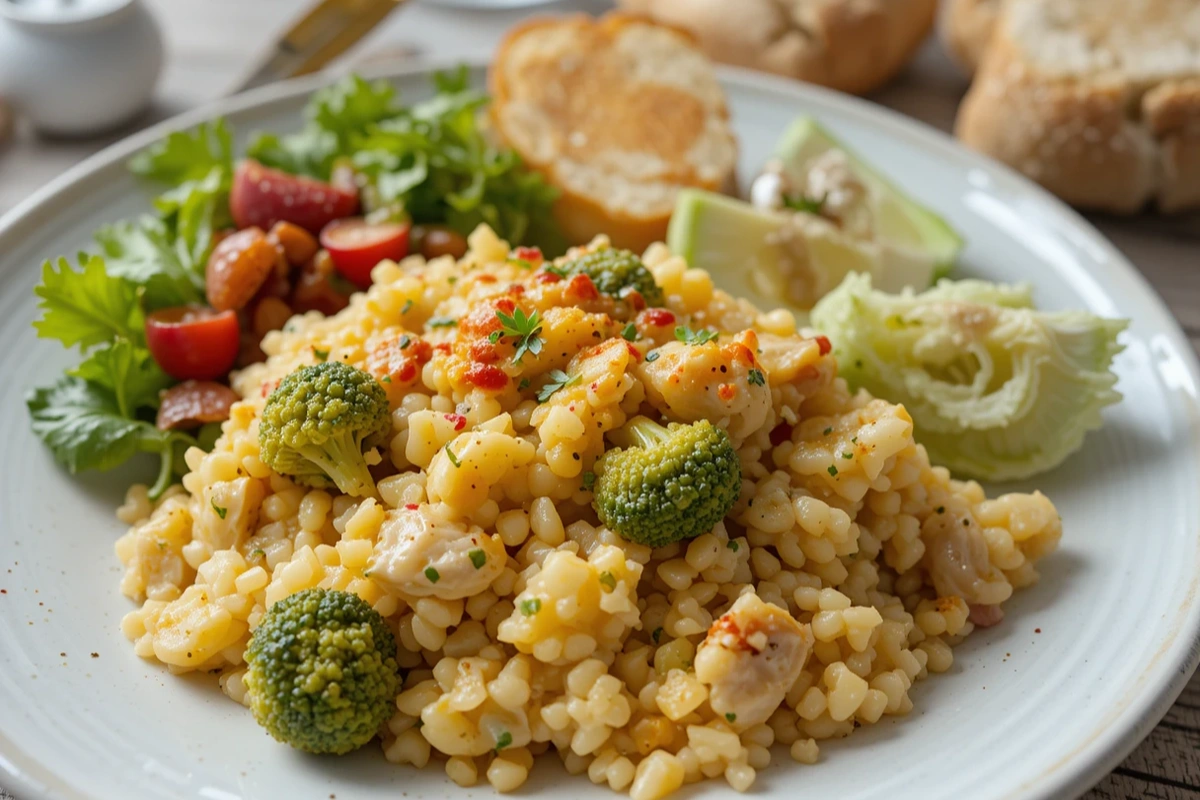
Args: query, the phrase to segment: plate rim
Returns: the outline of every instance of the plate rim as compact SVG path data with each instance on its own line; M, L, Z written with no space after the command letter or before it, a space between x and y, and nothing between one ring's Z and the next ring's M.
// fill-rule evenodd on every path
M1119 249L1080 213L1031 180L991 158L967 149L950 135L922 121L863 98L745 68L717 64L718 78L727 87L754 89L801 101L813 98L858 121L927 150L949 152L961 160L974 161L1054 210L1063 220L1088 234L1100 247L1109 264L1108 273L1132 281L1161 319L1193 387L1200 385L1200 361L1177 320L1154 287ZM1053 800L1068 791L1073 797L1089 789L1117 766L1153 729L1172 706L1200 664L1200 574L1195 575L1188 593L1190 604L1178 629L1137 677L1142 686L1115 715L1101 722L1060 760L1013 790L1009 796ZM108 145L60 174L0 217L0 248L11 239L21 239L28 230L55 216L55 201L69 197L91 180L171 132L186 129L220 116L294 101L353 72L371 80L410 78L463 65L472 70L487 70L491 59L478 57L427 57L408 59L403 63L355 69L345 67L271 84L229 97L221 97L156 123ZM5 737L0 736L0 773L8 790L19 792L18 800L53 800L57 794L25 779L26 774L53 771L51 766L26 756ZM1195 393L1192 389L1193 423L1198 419ZM33 770L19 765L12 759L23 757Z

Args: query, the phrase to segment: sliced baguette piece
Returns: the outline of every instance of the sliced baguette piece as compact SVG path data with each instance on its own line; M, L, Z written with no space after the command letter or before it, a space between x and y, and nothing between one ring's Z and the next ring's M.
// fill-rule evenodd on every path
M1006 0L974 83L960 108L955 131L963 142L1020 170L1075 206L1133 214L1151 202L1166 213L1200 207L1200 3L1195 0Z
M513 29L502 42L490 69L491 123L500 137L562 192L554 213L568 239L578 244L604 232L616 246L638 251L663 238L679 189L690 187L721 191L733 188L737 151L725 99L710 63L684 33L634 17L612 14L598 20L584 16L536 19Z

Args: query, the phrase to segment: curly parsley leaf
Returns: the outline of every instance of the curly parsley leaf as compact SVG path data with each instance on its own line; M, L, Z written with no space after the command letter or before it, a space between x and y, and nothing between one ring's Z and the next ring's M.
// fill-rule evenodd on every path
M679 341L692 346L702 345L717 339L719 335L717 331L705 328L694 331L689 327L685 325L676 327L674 332L675 338Z
M132 418L141 408L156 408L159 404L159 393L174 382L158 365L146 348L137 346L127 340L121 339L103 348L95 350L81 363L67 373L111 392L121 416Z
M758 369L750 369L747 377L748 381L751 385L762 386L766 386L766 380L763 372Z
M130 170L138 176L166 183L175 184L202 179L216 166L231 171L233 159L232 133L223 119L218 119L210 123L202 123L191 130L174 132L134 156L129 163Z
M103 258L80 254L80 270L74 270L66 259L58 259L57 268L49 261L44 262L41 283L35 289L42 315L34 324L38 337L56 339L67 347L78 346L84 350L120 338L141 342L144 336L144 319L138 300L138 287L127 279L108 275Z
M495 315L501 323L501 335L505 337L513 337L515 348L513 359L513 364L520 364L524 355L528 353L537 356L542 351L543 341L540 335L542 328L542 323L539 312L535 311L527 316L522 309L516 308L511 315L498 310Z
M572 376L560 370L554 369L549 373L550 383L546 384L538 393L537 398L540 404L549 400L551 396L561 389L574 385L580 382L582 375L576 375Z
M195 441L184 433L159 431L151 423L122 415L114 395L104 388L69 375L52 386L33 390L26 400L32 419L33 432L48 446L55 458L73 474L87 469L106 470L118 466L139 452L158 454L160 458L159 476L151 490L151 498L157 498L169 486L182 462L182 450Z

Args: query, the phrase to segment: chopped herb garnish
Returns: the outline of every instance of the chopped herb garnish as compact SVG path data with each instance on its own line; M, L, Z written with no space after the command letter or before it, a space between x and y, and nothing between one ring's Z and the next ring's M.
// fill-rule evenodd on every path
M528 378L522 378L518 384L518 390L522 391L528 388L532 384Z
M399 341L400 349L407 349L411 345L412 339L408 334L404 334Z
M163 540L157 540L156 543L160 550L164 551L168 548L168 543Z
M381 380L382 383L389 384L393 381L390 375L385 375Z
M485 552L481 549L473 549L467 553L476 571L480 569L487 563L487 557Z
M677 340L686 344L695 346L702 345L717 339L719 334L714 330L703 328L697 331L693 331L689 326L676 326L674 333Z
M319 349L314 346L312 349L314 355L319 361L323 362L327 360L329 356L329 350L323 350Z
M660 353L657 351L651 351L646 355L645 359L646 363L650 363L656 361L660 357Z
M458 325L458 321L449 317L434 317L427 322L427 326L432 329L441 328L455 327Z
M589 490L593 488L596 480L596 473L589 471L583 473L582 478L583 487Z
M216 504L215 497L209 500L214 511L218 516L222 520L226 519L228 508L219 506Z
M828 468L828 473L832 476L836 477L838 474L838 470L836 466L830 465Z
M936 513L938 514L942 514L946 511L944 506L938 506L936 509Z
M505 748L512 744L513 738L510 732L505 731L496 739L496 744L494 749L496 753L498 753Z
M657 645L660 641L661 637L663 633L663 629L660 625L660 627L655 628L651 635L652 641Z
M259 548L256 548L248 555L251 560L265 557L265 552Z
M616 580L613 574L609 571L603 571L599 577L599 581L602 585L607 587L613 591L616 587Z
M853 454L849 452L843 452L842 454L842 458L846 460L849 460L853 458Z
M735 540L731 540L727 542L727 548L736 553L739 549L739 543Z
M729 712L724 715L727 722L732 723L736 721L737 717L736 713Z
M551 396L561 389L574 385L580 382L582 375L576 375L572 376L558 369L550 371L549 375L551 382L545 385L538 393L537 398L541 404L549 400Z
M766 382L765 377L762 371L758 369L751 369L748 374L748 380L751 385L764 386Z
M801 193L795 195L783 197L784 206L789 209L818 216L822 211L828 197L827 193L819 198L811 198Z
M527 617L537 614L542 609L542 601L538 598L535 597L530 599L522 601L520 605L520 609L522 614Z
M412 308L415 302L411 299L406 299L400 313L403 315L407 314Z
M826 436L830 435L833 431L833 427L828 427L823 430L823 435Z
M501 335L515 337L515 350L513 360L513 364L520 364L523 356L527 353L537 356L542 351L543 341L540 335L542 328L540 315L538 310L527 316L522 309L516 308L511 316L497 310L496 315L502 325Z
M636 340L638 332L634 323L630 322L624 326L621 334L624 339L631 342Z
M425 577L433 584L436 584L440 579L440 574L434 567L429 567L424 570Z
M553 274L562 279L566 279L569 274L566 270L552 264L547 264L542 268L547 272Z
M855 436L851 438L851 442L853 443L857 443L857 436Z
M454 285L457 281L458 280L457 276L450 276L446 279L449 285Z
M461 462L451 449L450 443L447 443L444 448L447 455L453 466L457 468L461 467Z

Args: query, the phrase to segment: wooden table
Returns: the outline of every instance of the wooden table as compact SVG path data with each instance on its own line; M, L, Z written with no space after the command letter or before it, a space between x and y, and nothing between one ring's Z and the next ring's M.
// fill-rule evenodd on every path
M0 150L0 214L8 210L33 190L95 150L140 126L224 94L231 89L259 49L307 4L302 0L146 0L159 14L171 53L154 108L130 128L99 140L83 142L42 142L20 128L14 142ZM1200 800L1200 678L1198 674L1163 721L1122 765L1086 795L1086 800ZM1200 350L1200 240L1164 230L1154 219L1131 219L1095 219L1096 225L1138 266L1166 300L1196 347ZM521 12L492 11L464 12L416 4L395 14L351 55L351 60L374 60L404 51L445 55L480 55L490 51L500 31L521 16ZM965 83L931 40L907 74L873 99L948 131ZM603 0L577 0L552 4L560 9L600 11L608 4ZM10 799L0 788L0 800Z

